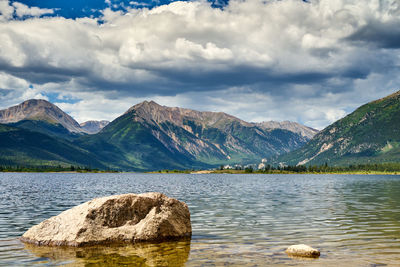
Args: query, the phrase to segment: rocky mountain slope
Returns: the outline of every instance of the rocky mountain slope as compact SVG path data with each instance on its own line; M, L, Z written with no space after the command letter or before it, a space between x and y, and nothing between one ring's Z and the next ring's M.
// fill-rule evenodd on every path
M300 164L307 164L318 165L326 163L333 165L347 165L357 163L400 162L400 91L384 98L371 102L360 107L344 118L332 124L320 132L307 144L298 150L292 152L279 158L278 161L291 165Z
M103 120L99 121L91 120L92 121L87 121L83 123L80 124L81 129L87 133L90 134L95 134L99 132L106 126L109 124L109 121Z
M162 106L152 101L146 101L134 106L121 116L109 124L97 135L84 137L77 141L80 145L91 151L101 148L96 154L108 156L104 161L112 161L115 166L122 163L124 168L141 168L146 169L150 168L157 169L174 167L179 168L214 166L221 164L253 162L262 158L287 152L304 145L308 140L306 136L284 129L266 129L221 112L201 112L188 109Z
M207 161L207 158L227 160L249 159L263 157L270 155L280 154L301 146L309 140L284 129L264 129L253 124L246 122L228 114L220 112L201 112L189 109L162 106L152 101L149 102L145 101L129 109L124 115L129 116L135 121L140 122L146 125L153 127L152 134L169 149L175 149L182 153L191 155L197 158L201 158Z

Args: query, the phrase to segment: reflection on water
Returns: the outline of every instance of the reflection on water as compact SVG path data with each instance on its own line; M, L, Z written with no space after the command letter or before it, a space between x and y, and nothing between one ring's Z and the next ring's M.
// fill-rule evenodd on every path
M112 265L173 266L207 266L211 265L256 266L272 265L277 266L400 266L400 176L354 175L241 175L131 174L0 174L0 266L21 265L49 265L108 266ZM181 243L141 244L133 246L81 248L73 249L26 247L16 239L30 227L71 207L96 197L116 194L149 192L158 191L186 202L191 212L193 234L191 242ZM291 259L284 252L288 245L304 243L321 250L321 258L313 260Z
M25 244L25 249L30 253L41 259L46 259L43 261L48 261L58 265L77 266L129 266L184 266L189 257L190 247L190 240L172 241L155 244L145 243L122 246L101 246L76 248L60 247L41 247L29 244Z

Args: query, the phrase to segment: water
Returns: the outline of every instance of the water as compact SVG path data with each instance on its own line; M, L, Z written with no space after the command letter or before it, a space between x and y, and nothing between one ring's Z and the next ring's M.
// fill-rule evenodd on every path
M81 266L244 266L400 266L400 176L358 175L235 175L213 174L196 175L182 174L70 174L0 173L0 266L51 266L56 265ZM115 247L59 248L37 247L21 243L18 239L28 228L69 208L96 197L126 193L140 193L157 191L186 202L191 212L193 235L190 241L169 242L158 244L140 244ZM321 257L314 260L291 259L283 252L289 245L305 243L321 250Z

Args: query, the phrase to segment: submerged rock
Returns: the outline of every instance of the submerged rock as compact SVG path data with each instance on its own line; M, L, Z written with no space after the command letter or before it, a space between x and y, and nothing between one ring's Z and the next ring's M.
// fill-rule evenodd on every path
M63 246L77 246L101 244L109 244L125 242L133 243L141 241L161 241L191 236L191 228L189 208L186 204L175 199L166 196L160 193L146 193L138 195L131 194L118 195L94 199L65 211L58 215L50 218L31 228L21 236L21 241L38 245Z
M286 253L290 256L297 257L301 257L316 258L320 256L320 251L309 246L307 245L302 244L298 245L293 245L287 248Z

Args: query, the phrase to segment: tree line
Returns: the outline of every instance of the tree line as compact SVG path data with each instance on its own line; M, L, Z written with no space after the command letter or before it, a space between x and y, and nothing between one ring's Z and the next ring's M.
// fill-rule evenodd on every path
M347 166L330 166L326 163L322 165L312 165L304 166L306 165L288 166L277 166L267 165L264 169L258 170L254 170L250 167L245 169L245 173L251 173L253 172L262 173L291 172L298 173L329 173L352 172L388 172L400 172L400 163L386 163L364 164L351 164Z
M118 171L107 169L109 170L101 170L92 168L88 166L77 166L73 165L67 166L58 165L54 166L45 165L41 166L33 166L11 165L10 166L4 165L0 165L0 172L116 172Z

